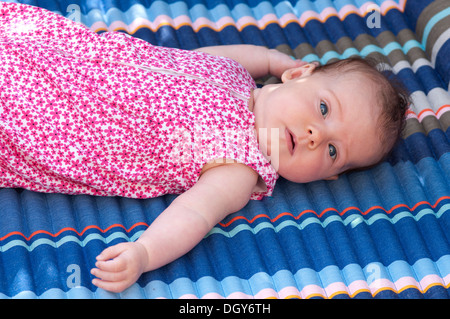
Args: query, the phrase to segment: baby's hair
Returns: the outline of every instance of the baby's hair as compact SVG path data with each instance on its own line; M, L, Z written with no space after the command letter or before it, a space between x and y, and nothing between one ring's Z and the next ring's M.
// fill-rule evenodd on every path
M381 159L382 161L391 151L400 138L406 122L406 113L409 103L408 93L398 80L396 80L394 74L389 71L377 70L377 62L373 59L356 57L352 57L347 59L341 60L328 64L319 66L315 68L314 72L321 72L328 73L342 71L345 75L349 72L356 72L364 75L368 77L378 89L375 97L380 101L381 111L378 121L378 125L380 128L380 134L379 136L383 151Z

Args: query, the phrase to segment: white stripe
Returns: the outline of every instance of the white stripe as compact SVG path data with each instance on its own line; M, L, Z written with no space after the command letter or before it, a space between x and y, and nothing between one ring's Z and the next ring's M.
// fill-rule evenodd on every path
M425 116L433 114L439 118L449 109L445 108L441 109L438 113L438 111L442 106L446 105L450 105L450 96L447 91L439 87L436 87L428 92L427 96L423 91L416 91L411 93L410 96L411 102L410 106L410 110L414 112L417 115L425 109L429 109L433 110L433 113L429 112L421 114L420 118L417 119L421 122Z
M428 66L433 67L431 62L428 60L424 58L419 58L411 65L409 61L403 60L398 62L392 67L388 64L384 63L380 63L375 67L379 70L384 71L389 70L393 72L394 74L398 74L401 71L407 68L411 69L415 74L420 67L424 66Z
M431 55L431 61L433 68L435 67L436 59L437 56L439 52L442 47L450 38L450 29L448 29L440 35L436 41L433 47Z

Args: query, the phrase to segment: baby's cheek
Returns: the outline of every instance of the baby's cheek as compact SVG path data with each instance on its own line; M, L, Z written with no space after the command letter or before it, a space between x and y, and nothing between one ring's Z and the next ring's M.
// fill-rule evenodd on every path
M313 156L304 156L304 157L295 161L291 161L285 160L280 159L278 174L284 178L294 182L301 183L305 183L309 182L323 179L328 177L332 175L327 173L324 165L322 160L317 158Z

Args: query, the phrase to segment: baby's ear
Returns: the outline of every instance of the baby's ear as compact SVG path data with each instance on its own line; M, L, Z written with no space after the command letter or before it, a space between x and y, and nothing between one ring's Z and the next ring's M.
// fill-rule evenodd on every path
M313 63L309 63L298 67L289 69L283 72L281 79L283 83L290 80L303 77L304 76L311 75L317 64Z

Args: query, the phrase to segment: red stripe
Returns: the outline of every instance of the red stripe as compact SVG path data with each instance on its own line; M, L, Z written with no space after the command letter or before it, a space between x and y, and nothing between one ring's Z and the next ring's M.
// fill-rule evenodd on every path
M406 208L412 212L420 205L427 205L434 208L443 200L450 199L450 196L444 196L439 198L434 205L426 201L422 201L417 203L411 208L405 204L400 204L393 206L390 210L386 210L386 209L380 206L373 206L367 210L363 211L357 207L353 206L348 207L341 212L334 208L328 208L324 210L319 214L313 210L308 209L303 211L298 215L296 216L291 213L284 212L271 219L268 215L264 214L260 214L256 216L250 220L243 216L238 216L232 219L226 223L218 223L223 227L229 227L230 225L238 220L243 219L249 223L253 223L257 219L262 218L266 218L273 222L284 216L290 216L294 218L294 219L298 219L302 216L307 213L311 213L315 214L319 218L323 216L326 212L333 211L337 212L341 216L350 210L355 210L359 211L362 215L366 215L372 211L376 209L380 209L384 211L388 214L392 213L395 209L402 207Z
M358 210L362 215L366 215L376 209L384 210L388 215L396 209L403 207L412 212L421 205L427 205L434 209L442 200L450 199L450 196L444 196L439 198L434 205L426 201L421 201L417 203L411 208L405 204L398 204L387 210L380 206L373 206L364 212L360 208L353 206L348 207L341 212L334 208L330 207L323 210L320 214L313 210L309 209L303 211L296 216L292 213L286 212L281 213L272 219L266 214L259 214L255 216L250 220L244 216L237 216L226 223L218 223L223 227L228 227L235 222L242 219L246 221L250 224L261 218L269 219L272 223L285 216L290 216L297 220L306 213L312 213L320 218L326 213L332 211L336 212L341 216L351 210ZM87 226L80 232L71 227L63 228L54 234L44 230L38 230L34 232L28 237L23 234L23 233L16 231L11 232L0 238L0 242L14 235L20 235L28 241L33 237L39 234L46 234L52 237L56 237L66 231L74 231L78 236L82 236L88 229L96 229L103 233L108 231L115 227L120 227L129 233L133 229L139 226L150 226L144 222L139 222L126 229L122 224L113 224L103 230L99 226L93 225Z
M436 116L445 108L450 107L450 105L446 104L442 106L435 112L431 109L429 108L421 110L417 115L416 114L414 111L410 110L407 111L407 114L412 114L416 115L419 119L425 112L430 112L436 115Z
M46 234L53 237L57 237L58 236L62 233L66 231L72 231L81 236L88 230L91 229L96 229L103 233L104 233L115 227L119 227L124 229L127 232L129 232L136 227L139 226L143 225L147 227L150 226L146 223L142 222L138 222L132 226L128 229L126 229L124 225L118 224L114 224L103 230L99 227L95 225L91 225L86 227L80 232L79 232L75 229L71 227L62 228L62 229L55 234L53 234L47 231L43 230L39 230L34 232L28 237L26 236L22 233L17 231L11 232L4 236L0 238L0 241L4 240L9 237L15 235L19 235L23 237L28 241L33 237L39 234Z

